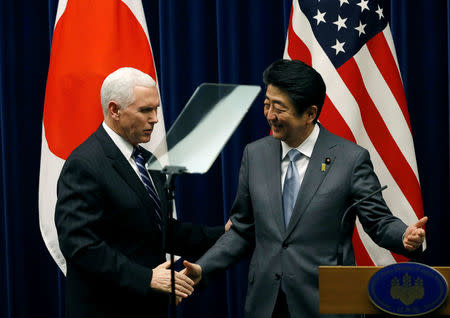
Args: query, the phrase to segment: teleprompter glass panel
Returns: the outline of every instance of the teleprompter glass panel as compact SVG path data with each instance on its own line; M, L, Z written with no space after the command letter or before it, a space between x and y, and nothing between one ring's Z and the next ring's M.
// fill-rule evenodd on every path
M237 127L255 99L261 90L260 86L204 83L198 87L172 126L167 134L166 141L161 143L154 151L154 156L147 162L147 168L151 170L161 170L168 166L184 167L186 173L203 173L207 172L234 131Z

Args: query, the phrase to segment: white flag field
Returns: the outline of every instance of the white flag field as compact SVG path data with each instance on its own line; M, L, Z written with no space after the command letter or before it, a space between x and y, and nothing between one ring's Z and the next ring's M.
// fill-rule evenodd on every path
M70 153L101 125L103 118L100 100L100 88L104 78L112 72L121 67L134 67L150 75L158 83L150 40L141 0L59 0L53 35L45 98L43 121L41 158L39 188L39 215L41 234L50 253L62 271L66 272L65 260L59 248L58 239L54 219L54 214L57 197L56 189L58 178L65 161ZM158 122L153 131L151 141L143 146L151 151L165 140L165 128L162 107L158 107Z

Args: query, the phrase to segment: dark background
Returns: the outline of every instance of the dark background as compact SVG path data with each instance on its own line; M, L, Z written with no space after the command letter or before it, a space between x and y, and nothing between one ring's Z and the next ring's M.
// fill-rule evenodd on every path
M40 234L38 216L38 189L44 95L57 0L40 1L32 0L9 1L0 0L0 120L1 156L0 279L0 317L62 317L64 288L64 278L47 251ZM160 85L166 125L169 128L198 84L205 82L251 84L262 85L261 72L273 61L283 56L286 32L291 4L291 0L179 0L143 0ZM430 217L427 227L428 248L422 260L429 265L450 265L450 248L447 233L450 224L449 207L449 9L450 0L408 0L390 2L390 22L407 98L426 215ZM260 96L207 175L182 176L177 182L177 207L180 219L212 225L224 224L235 195L242 151L245 144L267 134L269 130L262 113L262 100ZM246 259L203 290L197 291L195 297L181 304L179 317L241 317L246 288Z

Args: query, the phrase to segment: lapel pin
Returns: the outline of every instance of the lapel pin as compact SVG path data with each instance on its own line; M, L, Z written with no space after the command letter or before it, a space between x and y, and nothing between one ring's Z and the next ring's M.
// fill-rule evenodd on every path
M326 158L324 163L321 163L321 171L324 172L326 171L327 165L329 165L331 163L331 159L332 158L328 157Z

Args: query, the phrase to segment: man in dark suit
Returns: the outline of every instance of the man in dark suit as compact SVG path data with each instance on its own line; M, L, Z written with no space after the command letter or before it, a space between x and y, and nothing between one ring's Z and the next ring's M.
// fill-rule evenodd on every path
M340 227L344 211L353 203L380 188L380 184L374 172L367 150L355 144L330 133L317 122L325 97L325 85L319 73L300 61L279 60L273 63L264 73L264 81L267 86L264 104L264 113L274 134L247 145L244 151L239 178L239 185L231 216L232 226L196 264L185 262L187 268L183 271L197 283L201 277L227 267L248 253L253 253L249 267L248 288L245 309L245 317L275 317L310 318L319 317L318 294L318 265L338 265L341 236L343 252L343 264L355 264L351 238L356 215L348 218L352 226ZM428 219L424 218L410 228L392 214L379 193L356 206L355 211L365 230L378 245L398 253L407 254L419 248L424 240L423 226Z
M158 122L157 113L160 101L155 82L150 76L132 68L122 68L110 74L104 81L101 90L101 99L104 116L104 122L91 136L71 153L64 165L58 183L55 221L61 250L67 262L66 317L134 317L167 317L168 294L171 290L169 263L164 261L166 250L183 256L198 257L208 249L224 231L222 227L211 228L185 224L166 217L168 199L164 189L165 175L151 170L149 175L144 164L151 154L137 144L149 142L155 124ZM193 292L193 282L183 274L175 273L175 288L178 299L186 297ZM167 237L162 236L167 230Z

